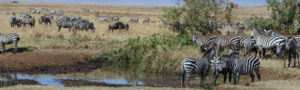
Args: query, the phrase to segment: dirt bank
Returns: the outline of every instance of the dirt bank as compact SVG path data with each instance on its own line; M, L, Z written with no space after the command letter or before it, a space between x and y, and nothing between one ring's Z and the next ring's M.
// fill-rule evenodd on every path
M2 54L0 57L0 72L14 72L35 73L58 73L79 72L86 72L100 67L107 64L108 63L105 63L100 60L90 60L92 59L92 55L83 53L61 52L55 52L55 50L48 51L44 51L38 50L39 51L25 52L14 54L10 53Z

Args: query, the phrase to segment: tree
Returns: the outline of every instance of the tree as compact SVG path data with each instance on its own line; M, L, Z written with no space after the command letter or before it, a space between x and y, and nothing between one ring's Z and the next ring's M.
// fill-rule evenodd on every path
M199 32L203 34L210 33L214 33L216 30L216 23L218 15L222 15L221 6L225 6L225 4L223 0L179 0L176 7L170 7L164 8L164 12L165 12L163 16L167 21L165 25L175 32L179 32L179 35L181 35L188 32Z
M299 11L298 10L298 15L296 12L297 12L297 7L299 9L299 0L266 0L268 4L268 9L270 9L272 10L272 14L271 16L273 20L274 22L275 20L275 29L276 29L287 34L288 31L291 34L295 34L296 31L295 26L298 26L294 24L299 20ZM297 19L298 17L298 20Z
M228 24L229 22L230 24L232 17L232 10L239 7L237 6L239 5L232 3L234 2L227 1L227 4L225 8L225 18Z

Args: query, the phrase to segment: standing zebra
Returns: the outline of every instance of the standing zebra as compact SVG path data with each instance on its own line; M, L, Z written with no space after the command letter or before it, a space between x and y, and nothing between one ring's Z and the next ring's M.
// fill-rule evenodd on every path
M255 57L257 54L257 48L255 44L254 46L255 42L248 36L243 36L245 37L241 37L240 43L240 47L244 50L242 50L244 56L248 55L246 54L251 54L252 51L256 52L255 53Z
M185 80L186 82L186 87L188 87L188 83L189 77L190 77L192 73L200 74L201 76L201 86L203 86L205 81L206 76L208 73L210 66L210 61L214 56L215 58L215 53L214 49L212 49L208 50L205 54L204 52L204 57L202 58L186 58L182 61L181 66L181 87L183 87Z
M231 26L227 25L225 28L225 31L227 35L233 34L236 35L238 34L238 30L234 28Z
M264 59L265 54L265 50L268 49L273 49L275 47L277 51L276 50L277 55L279 55L281 51L279 50L278 49L278 45L284 45L281 43L283 43L287 40L283 37L279 36L271 36L261 35L256 29L252 29L250 33L250 38L251 36L252 40L254 40L256 44L259 49L259 54L260 58L262 53Z
M230 47L232 51L237 51L240 45L239 45L241 37L242 36L236 35L229 35L225 36L218 36L217 41L216 39L217 50L217 54L218 52L221 47Z
M214 35L210 36L201 36L198 34L193 34L192 37L193 42L197 44L198 45L198 49L199 53L200 54L202 50L200 50L204 47L208 47L210 44L215 43L216 39L217 41L217 36Z
M300 65L300 50L299 41L298 41L293 37L288 37L286 43L286 47L285 47L287 51L285 51L288 55L288 67L290 67L291 57L293 54L294 58L293 56L294 60L294 68L296 65L296 56L298 56L298 65ZM286 58L284 61L284 68L286 63Z
M5 34L0 33L0 40L2 47L2 53L5 53L5 44L10 44L14 43L15 45L14 49L14 53L18 52L17 51L18 45L17 47L18 42L20 39L19 35L15 33L11 33Z
M216 85L216 81L219 75L219 73L224 75L224 84L226 83L227 73L229 73L229 82L231 82L231 76L232 72L230 70L229 66L227 66L225 65L229 65L232 59L234 59L239 58L239 54L238 52L234 52L229 55L221 55L223 56L215 58L211 61L212 65L211 63L212 70L214 73L214 83L212 84ZM227 64L221 64L225 66L222 66L220 67L226 67L224 68L218 68L217 70L216 66L217 67L213 60L219 59L220 58L222 59L220 60L222 60Z
M250 56L239 59L232 59L229 63L229 64L224 60L220 60L223 58L219 58L211 60L211 62L213 65L212 69L213 68L215 68L217 70L222 70L227 68L228 66L230 69L230 70L234 75L234 84L238 84L240 76L241 75L245 75L250 74L251 78L251 82L254 82L254 78L255 78L253 71L255 71L258 79L260 81L261 78L259 70L260 68L260 62L258 58L254 56Z

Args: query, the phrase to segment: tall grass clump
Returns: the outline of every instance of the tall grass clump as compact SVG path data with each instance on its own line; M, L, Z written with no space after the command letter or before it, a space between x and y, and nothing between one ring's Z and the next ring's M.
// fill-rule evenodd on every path
M110 51L107 52L101 55L101 59L103 60L107 60L107 61L119 64L135 64L139 66L139 70L147 71L152 72L161 72L165 71L172 72L176 72L180 70L179 66L181 61L185 56L189 56L194 55L195 57L198 53L197 52L191 53L186 53L195 50L196 46L192 45L191 35L188 34L179 36L169 35L164 35L154 34L149 37L142 38L140 37L133 38L129 39L125 45L116 50Z

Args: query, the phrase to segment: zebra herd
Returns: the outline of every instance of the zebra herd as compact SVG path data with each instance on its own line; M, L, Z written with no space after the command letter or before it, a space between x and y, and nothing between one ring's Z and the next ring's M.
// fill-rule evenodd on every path
M255 78L254 72L255 72L259 81L260 81L261 77L259 69L260 69L260 63L259 58L265 59L265 55L266 51L271 51L274 55L275 53L279 59L284 59L284 68L286 63L286 59L288 59L288 67L290 67L292 56L294 59L294 68L296 65L296 58L298 55L298 63L300 66L300 35L296 35L292 36L285 35L269 30L264 30L264 33L262 34L253 28L250 32L249 36L245 35L231 34L224 36L216 35L202 36L198 34L193 34L192 38L193 42L197 44L199 52L204 51L204 56L201 58L186 58L182 61L181 66L181 74L182 82L181 86L183 87L185 82L188 88L187 82L192 73L200 74L201 78L201 86L205 85L204 84L205 78L211 67L213 74L214 80L213 84L216 85L216 80L219 74L224 74L224 84L226 81L226 74L229 73L229 83L231 80L231 73L234 77L234 84L238 84L240 75L246 75L250 74L251 80L253 83ZM228 55L220 55L219 49L227 47L231 49L232 53ZM240 57L239 52L240 48L243 54L244 57ZM255 52L255 56L251 56L251 52ZM256 57L258 51L259 53L259 57L260 58Z
M100 23L104 22L107 23L111 21L114 22L118 22L120 19L120 17L118 16L111 17L111 20L110 18L109 20L110 17L104 16L96 16L95 20L100 22ZM131 18L130 18L129 22L134 23L138 23L139 21L139 17L133 17ZM145 19L144 17L143 24L148 23L150 22L150 18L148 17L146 17Z

